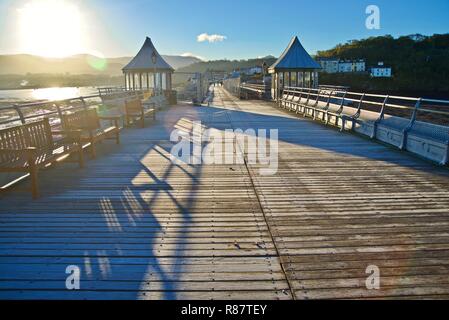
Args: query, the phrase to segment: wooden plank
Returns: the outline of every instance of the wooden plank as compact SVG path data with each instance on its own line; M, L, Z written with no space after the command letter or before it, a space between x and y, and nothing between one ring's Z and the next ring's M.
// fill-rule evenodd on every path
M74 172L61 166L42 174L42 198L30 204L21 194L11 194L1 200L0 217L0 298L53 299L190 299L194 298L211 299L249 298L256 299L288 299L292 297L283 271L245 166L241 165L221 165L205 166L173 165L169 152L172 145L166 125L191 129L193 120L210 119L230 128L229 120L214 116L215 110L200 112L185 106L170 109L157 115L163 119L144 129L127 129L122 132L122 144L118 146L107 142L97 146L98 157L81 172ZM80 266L82 290L76 293L65 290L65 268L69 265Z
M89 161L84 170L68 170L63 164L41 174L42 198L31 203L27 194L11 193L0 198L0 299L320 299L324 298L389 299L444 298L449 296L449 174L447 169L437 167L391 148L348 133L342 134L333 129L276 108L272 103L260 101L239 101L217 86L212 107L177 106L161 112L151 127L126 129L121 133L122 145L106 142L98 146L98 159ZM269 176L259 175L260 164L192 165L171 163L169 135L174 127L189 131L199 119L204 126L218 130L236 128L279 129L279 160L276 174ZM77 292L65 290L65 267L76 264L81 270L81 290ZM380 268L381 290L366 290L366 266L375 264ZM236 146L232 153L248 155L257 151L252 148Z
M448 201L449 175L447 169L439 168L392 149L349 134L343 134L273 107L269 104L250 101L241 102L225 92L215 92L214 104L236 112L229 112L235 128L279 128L279 160L277 174L270 176L261 176L257 171L263 166L249 163L248 168L270 231L273 237L295 298L303 299L340 298L406 298L445 297L448 291L449 223ZM374 264L380 268L381 290L366 290L366 267ZM244 152L247 157L251 151L245 148Z

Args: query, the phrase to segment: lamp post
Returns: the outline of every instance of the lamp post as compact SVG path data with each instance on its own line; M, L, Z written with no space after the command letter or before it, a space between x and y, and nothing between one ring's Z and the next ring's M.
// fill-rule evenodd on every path
M264 61L262 65L262 77L263 77L262 79L264 84L265 84L265 80L267 65L268 64Z
M157 56L155 52L155 50L153 50L151 58L152 59L153 67L153 74L154 90L154 95L156 95L156 77L156 68Z

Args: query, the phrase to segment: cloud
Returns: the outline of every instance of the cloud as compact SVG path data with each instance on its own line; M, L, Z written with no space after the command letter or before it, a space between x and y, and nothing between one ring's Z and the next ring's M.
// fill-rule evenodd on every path
M215 34L210 35L206 33L203 33L197 36L197 41L199 42L203 42L207 41L210 43L221 42L227 39L227 37L223 35Z
M190 52L186 52L180 55L183 57L191 57L196 58L202 60L206 60L203 57L196 55Z

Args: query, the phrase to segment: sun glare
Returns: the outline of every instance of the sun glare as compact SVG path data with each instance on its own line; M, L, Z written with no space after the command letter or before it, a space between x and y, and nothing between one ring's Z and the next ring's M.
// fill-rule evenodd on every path
M82 16L78 7L70 2L63 0L32 0L18 10L19 16L20 43L22 51L28 53L48 57L63 57L79 53L85 51L83 35L83 25Z
M79 88L65 87L67 88L47 88L37 89L33 90L32 94L34 99L39 100L60 100L67 99L75 97L80 96L80 92Z

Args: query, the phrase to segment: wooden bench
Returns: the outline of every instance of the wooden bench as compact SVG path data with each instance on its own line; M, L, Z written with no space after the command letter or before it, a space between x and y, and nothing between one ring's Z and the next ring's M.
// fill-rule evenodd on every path
M135 119L139 119L141 123L141 128L145 127L145 117L150 116L151 116L154 121L156 116L156 112L155 108L144 108L140 99L132 99L134 100L125 101L125 122L128 127L130 125L132 120Z
M0 172L19 172L29 173L31 178L31 188L33 199L39 198L38 170L42 168L54 163L74 153L78 154L78 160L80 167L84 167L84 163L81 140L81 132L77 131L62 131L52 132L48 119L44 119L39 121L10 128L0 130ZM56 141L53 137L57 135L64 137Z
M122 116L99 116L96 109L88 109L61 115L63 129L68 131L81 130L80 138L83 144L88 144L93 158L96 158L96 144L106 139L115 139L118 145L120 142L120 132L119 121ZM102 127L101 120L111 120L114 124L107 127Z

